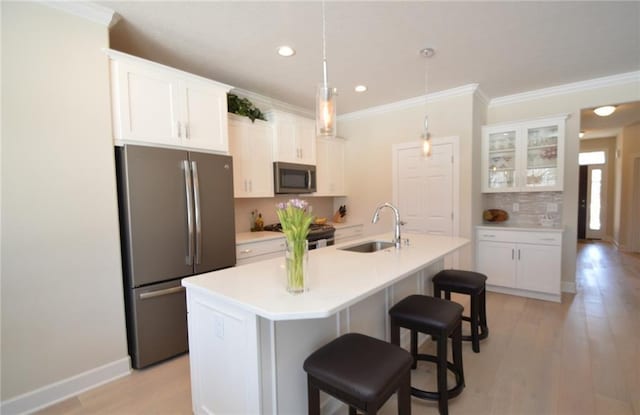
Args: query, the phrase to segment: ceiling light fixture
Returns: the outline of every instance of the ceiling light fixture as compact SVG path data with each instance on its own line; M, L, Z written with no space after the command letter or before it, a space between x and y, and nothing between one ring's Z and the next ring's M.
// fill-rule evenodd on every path
M579 138L583 138L585 134L583 131L580 131L579 134Z
M355 91L360 93L363 92L367 91L367 86L363 85L357 85L354 89Z
M326 54L326 40L325 17L325 1L322 1L322 41L323 63L323 83L318 86L316 97L316 136L335 137L337 132L336 125L336 100L337 90L328 85L327 63Z
M296 54L295 50L292 47L285 45L278 47L277 52L280 56L285 57L290 57Z
M421 136L422 140L422 153L423 157L430 157L432 150L432 144L430 134L428 129L429 125L428 115L426 114L428 105L428 59L432 57L435 53L434 48L425 48L418 51L423 57L427 58L425 61L425 114L424 118L423 125L424 130Z
M614 106L609 105L607 106L602 106L595 109L594 108L594 113L598 115L598 116L605 117L611 115L614 111L615 113L616 107Z

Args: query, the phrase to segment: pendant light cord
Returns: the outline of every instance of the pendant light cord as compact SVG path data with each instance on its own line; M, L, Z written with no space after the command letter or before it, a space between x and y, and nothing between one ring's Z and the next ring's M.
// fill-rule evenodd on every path
M325 1L323 0L322 3L322 43L323 65L323 78L324 86L327 87L328 85L327 67L326 58L326 39L325 16Z

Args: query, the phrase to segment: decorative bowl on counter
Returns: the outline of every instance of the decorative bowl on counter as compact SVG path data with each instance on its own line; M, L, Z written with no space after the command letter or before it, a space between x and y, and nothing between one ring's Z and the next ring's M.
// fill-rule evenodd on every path
M488 209L483 212L483 219L488 222L502 222L507 221L509 217L507 212L503 210L499 209Z

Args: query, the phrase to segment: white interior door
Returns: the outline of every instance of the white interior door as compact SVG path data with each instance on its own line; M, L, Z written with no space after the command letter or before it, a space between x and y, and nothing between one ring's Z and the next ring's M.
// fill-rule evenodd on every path
M588 172L587 207L587 214L586 239L601 239L605 236L606 216L606 172L605 165L589 165Z
M402 231L409 232L454 236L454 142L446 141L439 143L434 140L431 157L426 158L421 155L421 144L398 146L394 148L395 166L394 198L401 214L401 218L404 223ZM445 267L449 268L454 266L454 258L445 258Z

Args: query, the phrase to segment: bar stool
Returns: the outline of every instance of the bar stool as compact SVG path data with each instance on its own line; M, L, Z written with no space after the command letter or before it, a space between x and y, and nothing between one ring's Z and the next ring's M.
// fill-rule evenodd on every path
M358 409L367 414L375 414L391 395L397 392L398 411L399 415L411 415L410 377L413 360L411 354L401 348L371 337L356 333L349 333L337 338L314 352L305 360L303 367L308 376L308 415L320 415L319 391L322 390L349 405L349 415L356 415Z
M424 399L437 400L440 415L448 415L448 400L459 395L465 386L462 356L461 329L461 318L463 307L456 303L438 298L421 295L410 295L399 302L389 310L390 319L391 343L395 345L400 345L400 327L410 330L411 338L410 347L413 360L412 368L416 369L418 360L433 362L437 363L437 392L421 390L415 387L411 388L411 395ZM418 354L417 349L417 342L418 332L429 334L437 343L437 355ZM448 369L455 374L456 383L453 388L448 389L447 380L447 373ZM448 337L452 338L452 350L453 364L447 360Z
M475 353L479 353L480 350L479 341L488 337L488 329L486 311L486 283L487 277L483 274L476 272L450 269L441 271L433 277L433 281L434 297L440 298L443 290L447 300L451 300L451 292L466 294L470 296L471 304L469 316L462 316L462 320L470 322L471 328L471 336L462 336L463 340L472 341L472 348Z

